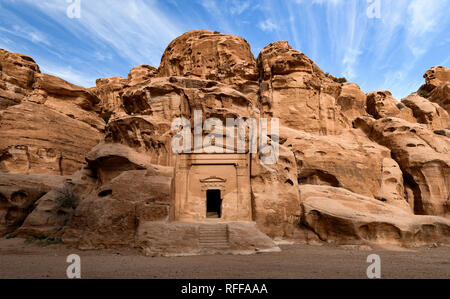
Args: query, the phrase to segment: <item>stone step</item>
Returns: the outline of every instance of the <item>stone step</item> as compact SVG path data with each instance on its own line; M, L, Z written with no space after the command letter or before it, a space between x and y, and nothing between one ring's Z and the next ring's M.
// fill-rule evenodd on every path
M227 232L225 231L221 232L217 232L207 233L200 233L200 236L203 237L207 237L212 236L210 237L218 236L222 236L226 238L227 234Z
M229 248L228 230L228 226L224 224L217 224L215 225L204 225L200 227L199 245L203 248Z
M205 245L209 245L220 244L229 245L227 241L219 242L215 241L217 242L200 242L200 244Z
M200 242L200 244L207 244L205 245L212 244L222 244L229 245L228 241L220 241L222 242L216 241L214 241L209 242Z
M200 238L203 239L211 238L213 239L217 239L217 238L226 240L228 239L226 233L227 232L222 232L224 233L216 234L200 234Z
M200 244L201 248L229 248L229 244Z
M215 243L223 243L228 244L228 241L226 240L203 240L198 243L202 244Z

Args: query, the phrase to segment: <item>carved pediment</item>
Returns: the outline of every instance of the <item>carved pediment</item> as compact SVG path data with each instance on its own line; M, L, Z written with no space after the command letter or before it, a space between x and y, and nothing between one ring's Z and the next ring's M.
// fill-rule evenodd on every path
M214 176L204 179L200 180L201 183L226 183L227 180L225 179Z
M202 191L210 190L212 189L216 189L220 190L225 191L225 187L227 180L225 179L213 176L208 178L200 180L202 187Z

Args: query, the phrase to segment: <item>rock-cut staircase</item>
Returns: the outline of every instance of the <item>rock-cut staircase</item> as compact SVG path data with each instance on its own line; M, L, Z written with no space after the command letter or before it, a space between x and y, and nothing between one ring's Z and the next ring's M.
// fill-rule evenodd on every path
M199 230L200 234L199 243L200 247L204 249L224 249L229 248L229 233L227 224L209 224L207 225L201 225Z

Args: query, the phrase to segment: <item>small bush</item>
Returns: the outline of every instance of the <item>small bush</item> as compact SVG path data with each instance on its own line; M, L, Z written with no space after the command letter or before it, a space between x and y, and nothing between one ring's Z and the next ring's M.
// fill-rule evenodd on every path
M334 78L333 81L335 81L337 83L342 83L340 84L348 82L346 78L344 77L340 78Z
M26 238L25 243L28 244L34 244L40 247L45 247L53 245L63 244L62 239L59 237L34 237L32 238Z
M348 82L346 78L344 77L338 78L334 76L329 73L325 73L325 76L331 79L335 82L340 84Z
M105 112L101 114L102 119L105 121L105 124L108 124L112 116L112 113L110 112Z
M446 131L442 130L438 130L433 132L435 133L435 134L443 136L447 136Z
M108 116L103 117L103 119L105 122L105 124L108 124L111 117L111 116L108 115Z
M418 95L424 98L428 98L430 96L430 92L427 91L423 89L422 89L418 91Z
M72 188L70 188L66 186L57 191L60 195L56 200L57 203L59 208L68 209L74 209L77 207L79 200L78 196L75 193Z
M62 239L59 237L49 237L40 242L38 242L38 246L40 246L44 247L54 245L63 244Z
M401 110L405 108L405 105L401 103L398 103L397 106L397 108Z

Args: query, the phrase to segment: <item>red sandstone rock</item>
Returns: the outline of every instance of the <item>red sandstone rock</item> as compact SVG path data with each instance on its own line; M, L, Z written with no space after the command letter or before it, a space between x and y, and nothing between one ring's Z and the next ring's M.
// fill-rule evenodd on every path
M48 192L62 183L66 177L49 175L32 175L12 174L0 173L0 237L3 237L5 234L12 233L20 227L35 203L37 201Z
M265 47L261 52L258 58L258 65L261 79L260 86L260 111L262 117L278 117L282 125L294 129L322 135L340 134L342 131L351 127L351 119L354 115L345 99L357 97L351 105L364 107L364 97L354 91L350 92L348 84L343 88L324 74L320 68L306 56L290 47L287 42L276 42ZM342 110L350 112L347 118ZM341 93L341 99L337 100ZM342 103L343 109L338 103Z
M426 83L419 89L418 94L423 96L429 99L430 101L438 104L442 107L450 114L450 69L446 68L442 66L438 66L432 68L426 72L424 76Z
M356 125L364 130L370 138L387 147L392 151L392 157L397 161L401 168L403 173L405 184L405 188L412 191L406 194L408 202L412 205L416 214L423 215L427 215L448 216L450 212L449 206L450 192L450 138L435 134L421 125L407 122L401 119L395 118L384 118L376 121L368 118L360 118L356 120Z
M98 115L95 109L100 100L87 90L50 75L40 73L39 68L33 60L25 55L12 53L0 49L0 82L4 83L0 87L0 170L6 172L28 174L35 173L62 175L70 175L77 171L84 163L84 155L102 139L105 122Z
M323 186L303 185L300 189L300 196L305 215L302 221L307 226L317 233L322 241L344 245L367 244L390 244L400 246L419 246L434 243L446 244L450 237L450 220L446 218L433 216L416 216L396 207L348 191L344 189Z
M363 243L393 243L407 246L449 241L450 187L449 135L448 96L448 69L441 67L433 68L425 74L426 85L399 104L389 91L379 91L365 95L355 83L344 83L325 73L310 59L284 42L277 42L264 47L256 61L247 42L243 38L207 31L193 31L176 38L165 51L159 69L144 64L133 68L127 78L115 77L97 80L97 86L87 90L50 75L41 74L37 65L29 57L0 50L0 171L10 173L72 175L64 184L44 188L42 192L30 192L27 202L35 205L15 218L13 225L3 225L4 231L26 236L62 236L65 242L83 248L105 248L119 246L130 246L142 249L146 254L177 254L184 249L191 253L210 252L200 246L201 224L173 223L180 208L179 194L185 194L194 205L185 209L201 218L207 216L205 210L206 191L197 186L217 185L225 193L226 207L241 205L249 209L243 215L254 222L227 226L229 237L225 243L229 250L271 250L276 247L259 230L273 238L299 238L303 235L318 235L322 241L342 244ZM215 169L211 161L227 161L226 157L211 157L208 168L197 165L194 157L185 165L171 150L171 121L180 116L193 120L193 110L201 110L204 118L280 118L280 154L278 164L263 165L259 153L217 169L228 170L226 175ZM10 194L0 186L3 202L3 214L11 215ZM27 187L34 184L34 177L23 175L17 184ZM178 191L185 188L205 193L193 198L193 194ZM61 202L69 202L68 207L61 206ZM224 183L223 176L233 182ZM17 230L18 221L25 221Z
M396 99L394 99L389 91L385 90L369 93L367 96L367 112L371 115L376 119L387 117L396 117L404 119L408 121L416 122L415 121L412 110L408 107L403 104L399 103Z
M431 130L444 130L450 127L450 117L448 113L441 107L437 104L415 94L413 94L402 100L402 103L413 111L413 114L416 119L418 123L425 124Z

